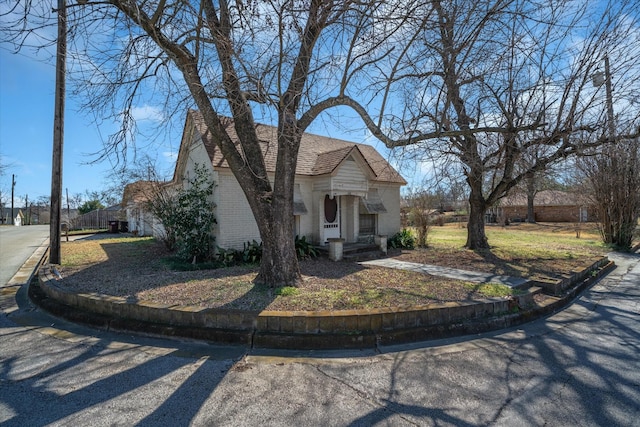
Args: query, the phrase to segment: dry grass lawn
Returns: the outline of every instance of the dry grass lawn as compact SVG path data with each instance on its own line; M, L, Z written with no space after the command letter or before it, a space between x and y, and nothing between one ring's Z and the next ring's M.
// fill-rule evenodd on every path
M504 287L485 286L412 272L365 266L350 261L334 262L321 258L302 261L301 266L304 282L300 287L272 289L252 284L257 271L257 266L244 266L202 271L171 271L162 260L169 255L161 244L148 238L102 236L62 243L62 271L64 279L58 284L77 292L103 294L122 297L135 301L150 301L162 304L258 310L335 310L417 305L436 302L470 300L504 294ZM508 227L487 227L487 233L493 249L485 252L474 252L463 248L467 230L454 225L431 228L430 248L394 252L390 254L403 260L524 277L556 277L575 268L584 268L603 256L606 251L594 230L583 230L578 240L573 226L548 224L537 225L522 224Z

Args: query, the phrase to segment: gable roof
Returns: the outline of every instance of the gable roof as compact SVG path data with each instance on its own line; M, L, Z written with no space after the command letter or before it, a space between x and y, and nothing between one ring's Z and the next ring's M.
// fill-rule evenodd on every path
M311 176L330 174L352 153L357 152L368 165L371 171L372 181L396 183L405 186L406 182L402 177L372 146L312 134L304 133L301 138L296 171L296 175ZM190 122L200 135L213 166L217 168L229 168L229 166L215 143L213 136L209 131L200 112L191 109L187 116L187 123L185 127L185 133ZM267 172L275 173L277 154L277 128L269 125L257 124L256 129L261 144ZM226 130L233 141L239 144L237 135L230 119L225 119ZM181 143L185 143L185 137Z
M130 203L133 204L137 204L146 202L153 198L161 188L163 186L167 185L167 182L150 181L140 180L126 185L123 192L123 199L119 206L123 207Z

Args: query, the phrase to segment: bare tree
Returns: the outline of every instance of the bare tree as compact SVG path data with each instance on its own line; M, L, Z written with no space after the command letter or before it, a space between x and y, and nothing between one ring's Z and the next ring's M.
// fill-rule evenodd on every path
M370 81L381 72L377 65L399 48L392 45L405 37L404 26L429 7L430 1L378 0L289 0L236 2L205 0L198 2L175 0L142 1L126 0L97 1L85 0L67 7L70 40L68 44L69 75L79 80L75 90L86 100L85 108L103 119L114 119L122 124L120 132L110 138L105 151L120 155L132 153L131 136L135 134L134 108L141 100L164 105L165 117L194 106L200 111L209 130L243 190L258 226L263 244L263 256L256 282L274 285L295 285L301 280L294 244L293 188L300 138L309 125L323 112L340 105L351 106L361 112L375 96L377 88L369 88ZM30 43L32 36L49 22L47 7L25 0L10 8L4 31L19 48ZM256 114L277 123L278 135L276 172L271 178L267 173L260 142L256 132ZM232 126L239 141L232 140L227 130Z
M68 197L68 200L66 200L66 204L71 208L73 209L77 209L82 205L84 201L84 195L80 193L76 193Z
M423 190L410 190L404 198L408 205L408 221L416 230L417 235L416 246L421 247L428 247L428 237L432 222L431 218L441 199L438 195L432 194Z
M368 129L389 147L408 147L430 141L429 150L441 165L458 159L470 188L469 248L480 248L488 245L484 229L484 210L522 180L526 171L515 173L515 160L533 146L547 145L555 149L530 168L535 172L584 148L576 133L599 130L599 121L590 115L601 98L596 91L586 91L587 83L606 49L622 72L632 62L624 46L635 23L633 13L625 22L618 17L626 2L616 2L587 26L581 26L596 9L550 0L487 0L469 1L395 0L255 0L248 2L159 0L155 1L113 0L84 0L68 7L70 76L77 79L76 93L86 100L85 109L106 120L113 119L121 123L121 131L110 138L104 153L134 154L135 111L140 102L163 106L164 119L195 105L242 188L256 220L264 247L257 283L296 285L301 279L294 246L293 184L301 135L320 114L339 106L349 107L360 115ZM7 9L3 33L19 47L32 43L33 36L50 22L48 5L24 0ZM277 164L274 176L268 176L256 130L256 116L278 124ZM619 90L634 76L620 73ZM229 137L232 126L239 141ZM46 40L33 43L45 47ZM596 145L606 138L592 140Z
M640 139L620 141L613 146L607 146L600 152L590 157L583 158L579 163L580 169L587 178L586 188L598 215L599 228L604 242L624 250L630 250L640 215Z
M422 33L396 68L403 70L385 82L389 85L384 96L403 95L404 108L395 115L384 116L377 122L369 120L366 125L389 147L414 147L409 152L414 156L419 144L438 165L448 165L452 157L462 165L469 190L470 213L466 246L473 249L489 247L484 228L484 212L528 176L535 175L567 157L579 154L585 149L606 143L610 138L605 129L605 93L591 85L591 78L601 68L606 55L615 56L615 83L619 106L630 103L621 97L639 93L640 70L637 63L639 39L638 9L628 1L579 3L567 1L490 0L432 2L432 12L421 25ZM637 108L630 108L623 119L630 136L638 134L639 114ZM387 137L381 129L392 129L396 138ZM532 162L524 168L521 159L528 155Z
M539 192L544 190L559 189L562 187L554 178L555 170L556 165L548 165L545 169L538 172L534 172L530 170L540 156L529 158L523 154L522 163L517 165L525 170L526 172L520 184L515 187L513 191L526 195L527 203L527 213L526 222L531 223L535 223L535 197Z

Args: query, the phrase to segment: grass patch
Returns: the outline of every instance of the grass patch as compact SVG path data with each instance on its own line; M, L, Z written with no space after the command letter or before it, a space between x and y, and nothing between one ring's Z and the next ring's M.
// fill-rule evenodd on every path
M472 251L464 248L468 231L455 224L432 228L429 235L429 248L403 253L401 259L421 263L431 264L519 277L548 276L558 278L565 273L581 266L589 265L606 254L610 249L601 242L597 229L594 224L582 225L581 238L576 238L575 224L529 224L523 223L504 227L487 225L486 232L491 249Z
M469 283L464 285L468 289L477 292L486 297L505 297L514 295L518 295L524 292L502 284L497 284L491 283L481 284Z
M300 292L298 288L290 286L287 286L279 288L276 291L276 295L284 297L289 297L299 295Z
M93 234L106 234L108 230L106 229L73 229L75 230L70 230L67 232L62 232L63 236L67 234L70 236L86 235Z
M324 258L305 259L300 262L303 281L299 287L284 287L273 289L252 283L259 272L256 265L206 269L208 265L192 265L171 257L162 244L148 237L126 237L103 234L99 240L91 238L62 243L62 271L64 278L59 284L75 292L93 292L168 305L187 305L205 308L302 311L366 309L429 304L435 302L466 301L491 297L504 297L521 292L503 285L489 284L481 285L415 272L360 265L349 261L334 262ZM492 249L484 251L471 251L463 248L466 238L466 230L455 225L431 228L429 248L398 252L393 256L409 261L518 277L559 277L569 271L586 267L609 251L598 239L597 231L593 234L583 229L579 240L575 238L575 230L571 225L566 228L524 224L506 227L486 227Z

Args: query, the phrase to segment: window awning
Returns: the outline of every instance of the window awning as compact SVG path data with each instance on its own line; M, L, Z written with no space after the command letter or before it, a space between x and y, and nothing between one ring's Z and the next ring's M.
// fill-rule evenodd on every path
M368 214L375 214L386 213L387 211L380 197L376 191L369 191L366 198L361 198L362 205L364 206L365 210Z
M305 215L309 212L308 211L304 203L302 196L300 192L299 185L295 185L294 192L293 214L296 215Z

